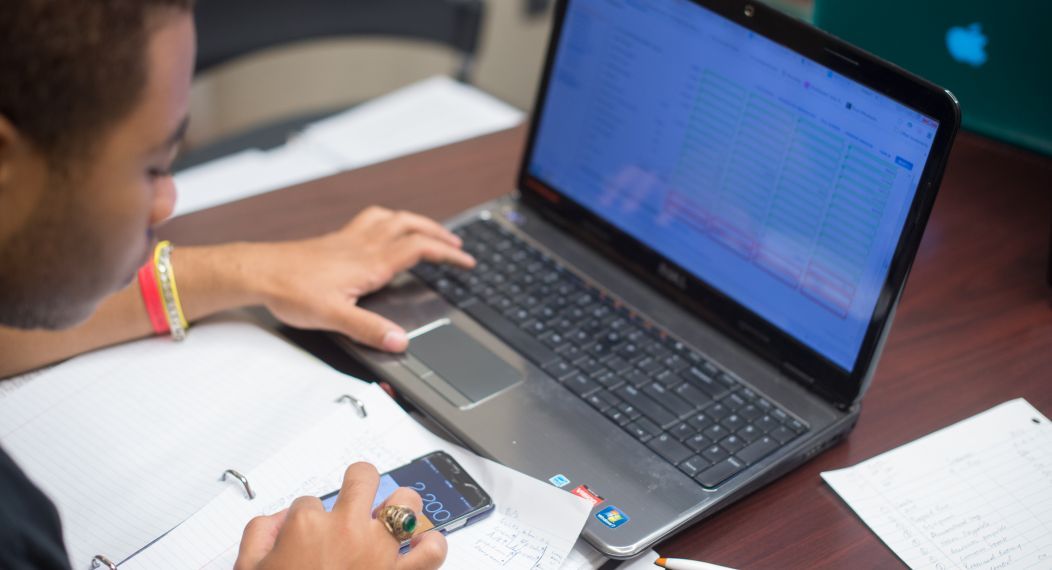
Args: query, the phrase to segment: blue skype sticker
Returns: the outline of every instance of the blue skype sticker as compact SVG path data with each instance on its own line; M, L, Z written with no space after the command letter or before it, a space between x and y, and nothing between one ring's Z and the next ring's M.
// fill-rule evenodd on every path
M550 483L557 487L562 488L570 483L570 479L562 474L557 474L549 479Z

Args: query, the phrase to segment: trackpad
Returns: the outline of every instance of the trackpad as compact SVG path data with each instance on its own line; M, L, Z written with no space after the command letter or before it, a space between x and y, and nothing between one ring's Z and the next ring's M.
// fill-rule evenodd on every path
M471 402L477 402L522 380L520 372L494 354L487 348L455 326L451 325L444 325L413 339L409 348L410 353Z

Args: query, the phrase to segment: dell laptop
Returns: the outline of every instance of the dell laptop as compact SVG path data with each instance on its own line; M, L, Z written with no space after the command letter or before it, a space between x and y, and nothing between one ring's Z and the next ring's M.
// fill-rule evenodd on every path
M507 197L474 208L448 221L479 262L473 271L422 264L362 304L404 326L412 338L407 354L383 354L343 340L345 346L472 450L594 502L582 536L609 557L630 558L676 530L700 520L799 465L842 438L855 422L928 218L960 117L950 93L760 3L736 0L562 0L556 6L554 29L518 180Z

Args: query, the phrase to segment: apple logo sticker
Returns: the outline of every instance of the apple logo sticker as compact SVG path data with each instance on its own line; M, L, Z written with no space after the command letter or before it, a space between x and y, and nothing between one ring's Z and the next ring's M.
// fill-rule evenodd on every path
M983 65L988 59L985 49L988 39L982 32L981 25L977 22L965 27L953 26L946 32L946 44L950 54L957 61L976 67Z

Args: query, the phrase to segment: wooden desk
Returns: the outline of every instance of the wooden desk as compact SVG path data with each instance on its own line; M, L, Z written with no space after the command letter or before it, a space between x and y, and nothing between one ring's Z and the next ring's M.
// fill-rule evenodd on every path
M1024 397L1047 414L1052 414L1052 293L1044 280L1049 212L1052 208L1052 163L967 135L960 136L874 383L867 395L860 422L847 441L716 516L673 537L657 548L664 555L696 558L740 568L889 567L899 561L819 478L820 471L849 466L1015 397ZM160 234L178 244L201 244L232 240L261 240L303 237L336 228L371 202L418 211L440 219L511 190L524 137L520 128L211 209L171 222Z

